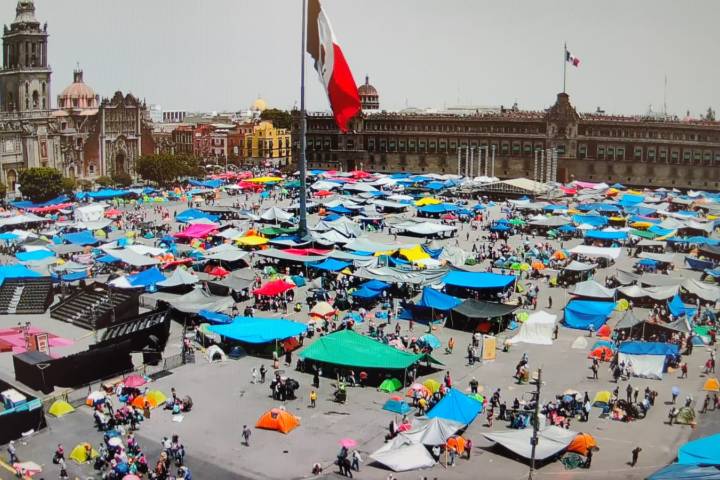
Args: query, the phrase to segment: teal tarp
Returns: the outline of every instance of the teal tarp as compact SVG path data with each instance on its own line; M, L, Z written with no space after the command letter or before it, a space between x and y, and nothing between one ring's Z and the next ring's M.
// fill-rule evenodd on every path
M284 319L245 317L235 317L232 323L223 325L214 325L209 327L208 330L219 335L239 341L248 343L257 344L272 342L278 340L283 340L300 334L307 330L307 325Z

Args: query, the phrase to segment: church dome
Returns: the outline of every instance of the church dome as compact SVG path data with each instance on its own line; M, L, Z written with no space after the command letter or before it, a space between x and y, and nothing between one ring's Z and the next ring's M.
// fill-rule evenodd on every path
M364 110L375 110L379 109L379 96L377 91L375 87L369 83L369 77L366 75L364 84L358 87L358 93L360 98L361 104L361 108Z
M378 93L376 89L373 85L369 84L369 77L366 76L366 83L362 85L359 86L358 91L359 95L372 96L378 96Z
M80 109L97 108L98 104L97 95L91 87L84 83L82 70L75 70L74 75L74 82L63 90L58 97L58 107L62 109Z
M265 100L261 98L257 98L253 103L251 107L251 110L255 111L259 111L261 112L267 109L267 104Z

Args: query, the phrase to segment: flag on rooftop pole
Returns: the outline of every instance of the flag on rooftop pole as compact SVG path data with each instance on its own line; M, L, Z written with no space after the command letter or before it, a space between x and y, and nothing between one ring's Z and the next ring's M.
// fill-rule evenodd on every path
M571 64L571 65L575 67L579 67L580 63L580 59L572 54L571 52L567 50L567 47L565 51L566 62Z
M309 0L307 15L307 51L313 58L315 67L325 88L338 127L343 132L348 131L348 121L360 111L361 105L357 85L343 53L337 42L329 20L322 9L319 0Z

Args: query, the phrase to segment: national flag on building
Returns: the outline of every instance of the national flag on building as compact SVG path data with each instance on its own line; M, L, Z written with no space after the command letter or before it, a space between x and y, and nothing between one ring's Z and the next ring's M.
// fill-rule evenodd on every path
M337 124L340 130L344 132L348 131L348 122L361 110L361 103L356 83L342 51L336 39L329 20L322 9L319 0L309 0L308 6L307 29L307 51L313 57L315 67L325 88Z
M576 67L579 67L580 63L580 59L572 54L569 50L565 49L566 58L566 62L567 62Z

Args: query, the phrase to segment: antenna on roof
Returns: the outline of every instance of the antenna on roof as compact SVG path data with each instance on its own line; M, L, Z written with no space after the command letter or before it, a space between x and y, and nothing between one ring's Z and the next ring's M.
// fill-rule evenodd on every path
M664 117L668 117L667 106L667 74L665 74L664 81L664 92L663 109L663 113Z

